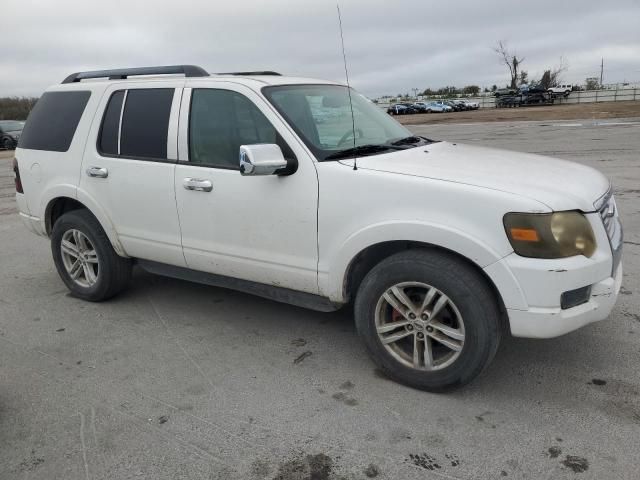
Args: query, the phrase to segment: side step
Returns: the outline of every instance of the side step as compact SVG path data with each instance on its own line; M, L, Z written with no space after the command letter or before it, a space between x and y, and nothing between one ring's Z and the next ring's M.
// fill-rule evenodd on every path
M276 301L322 312L331 312L340 309L343 305L332 302L328 298L285 288L214 274L208 273L147 260L138 259L137 264L146 271L150 273L174 278L243 292Z

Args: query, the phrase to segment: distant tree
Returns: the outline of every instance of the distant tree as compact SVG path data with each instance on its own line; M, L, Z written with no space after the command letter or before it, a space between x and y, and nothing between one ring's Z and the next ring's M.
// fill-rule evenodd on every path
M462 93L469 95L477 95L480 91L480 87L476 85L468 85L463 88Z
M562 83L562 74L568 69L568 65L566 61L563 57L560 57L559 64L549 69L545 70L543 74L539 83L543 88L548 89L557 86Z
M524 57L518 58L517 54L510 51L507 46L507 42L500 40L493 49L499 56L502 62L508 67L510 76L510 88L515 89L519 78L520 67L524 60Z
M551 86L555 87L562 83L562 76L564 72L568 69L568 64L565 59L561 56L559 60L559 64L555 66L551 69L550 74Z
M436 95L447 97L452 97L462 92L454 86L447 86L442 88L441 88L436 91Z
M0 98L0 120L25 120L38 99L31 97L7 97L3 98Z
M601 87L599 83L599 79L596 77L589 77L585 79L585 89L588 90L597 90L601 88Z
M523 85L528 83L528 72L524 70L521 70L519 74L519 85Z
M427 88L423 91L422 95L427 96L431 96L436 95L436 92L430 88Z
M493 84L495 85L492 85L491 90L491 92L495 92L498 88L497 85Z

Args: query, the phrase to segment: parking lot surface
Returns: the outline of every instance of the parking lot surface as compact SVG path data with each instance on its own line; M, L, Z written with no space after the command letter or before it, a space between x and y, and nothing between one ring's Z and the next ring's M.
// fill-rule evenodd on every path
M0 151L0 449L0 479L318 479L634 479L638 478L640 411L640 122L633 119L413 126L414 132L434 138L551 155L596 167L611 177L626 231L623 290L611 318L556 339L542 341L506 338L489 370L469 386L452 394L438 395L413 390L387 380L375 368L358 340L349 310L329 314L317 313L234 292L136 272L130 290L112 301L95 305L70 297L54 269L47 241L27 232L16 215L9 155Z

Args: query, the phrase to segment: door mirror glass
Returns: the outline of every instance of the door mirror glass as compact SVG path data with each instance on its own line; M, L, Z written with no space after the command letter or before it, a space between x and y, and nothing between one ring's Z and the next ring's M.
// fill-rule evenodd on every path
M269 175L280 173L287 167L287 162L279 146L275 144L254 144L252 145L241 145L239 151L240 173L244 176Z

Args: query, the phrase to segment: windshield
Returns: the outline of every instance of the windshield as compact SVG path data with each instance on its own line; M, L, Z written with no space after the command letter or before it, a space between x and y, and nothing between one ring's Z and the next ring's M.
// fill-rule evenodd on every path
M353 126L347 87L336 85L288 85L264 87L263 92L266 97L283 116L319 160L345 158L349 155L340 155L341 151L352 156L363 154L371 155L399 149L391 145L399 140L412 137L412 133L399 124L377 106L360 94L351 89L351 97L353 105Z
M21 131L23 128L23 124L22 122L14 121L0 121L0 130L8 132L13 131Z

